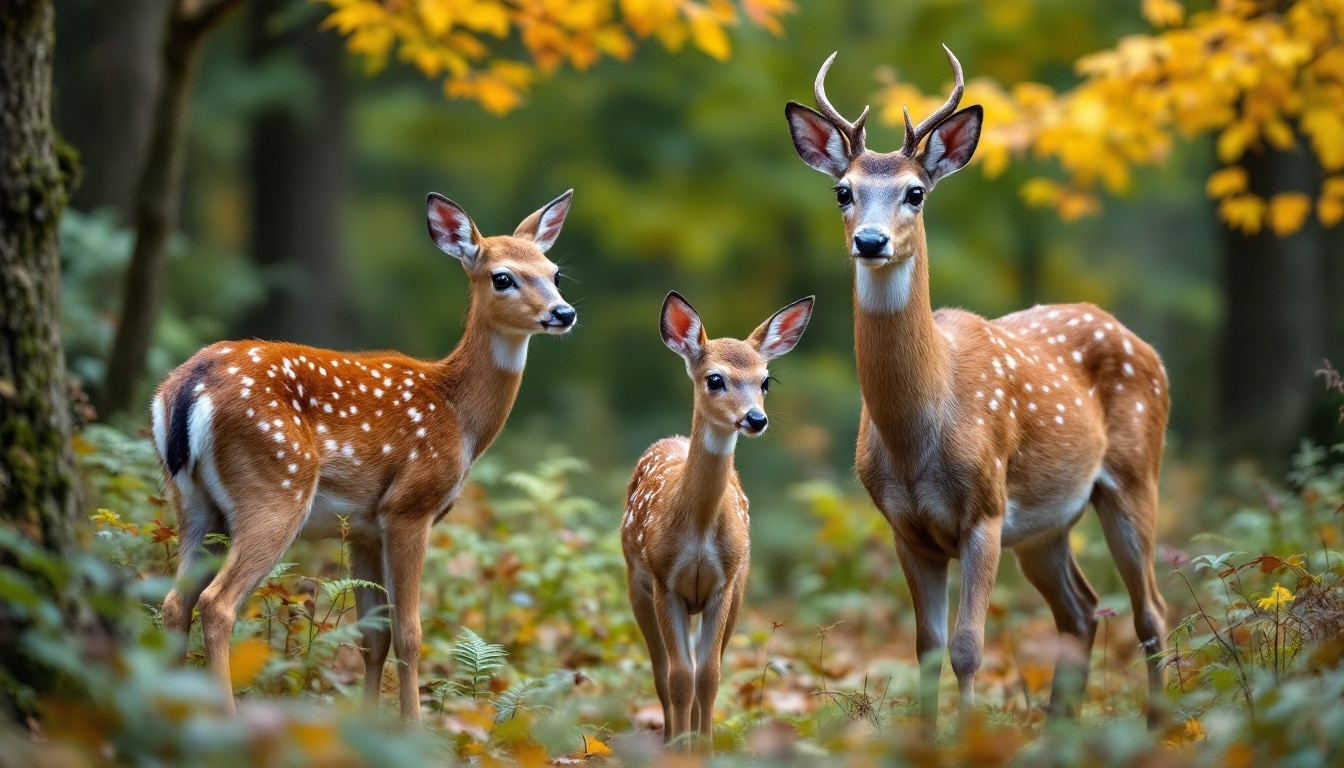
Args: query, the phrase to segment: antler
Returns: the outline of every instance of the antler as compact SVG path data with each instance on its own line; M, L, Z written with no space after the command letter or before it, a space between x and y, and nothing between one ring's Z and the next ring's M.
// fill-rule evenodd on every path
M916 127L913 126L908 109L904 107L905 137L900 153L910 158L914 156L921 141L940 123L956 110L964 91L963 71L959 61L946 45L942 45L954 73L955 84L952 92L946 103Z
M869 107L865 106L861 115L852 123L846 120L831 104L825 94L824 81L829 68L839 52L833 52L822 65L815 80L814 93L816 101L823 115L833 123L844 135L848 142L848 157L852 160L865 152L865 132L864 125L869 114Z

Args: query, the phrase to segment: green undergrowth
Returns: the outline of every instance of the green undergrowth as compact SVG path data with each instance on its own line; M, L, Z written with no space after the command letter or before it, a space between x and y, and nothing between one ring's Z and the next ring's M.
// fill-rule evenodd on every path
M543 449L524 470L482 461L453 513L435 527L424 570L421 710L425 727L406 729L397 720L395 663L386 665L380 711L361 709L360 633L343 542L296 546L246 605L235 632L233 663L240 715L224 717L219 694L205 674L199 631L185 643L161 631L158 610L178 561L176 529L149 441L94 424L81 433L75 447L96 512L89 517L90 547L76 559L56 560L0 529L0 545L18 566L0 568L0 594L28 615L31 628L17 641L71 682L61 693L31 691L4 679L5 692L40 712L29 733L5 732L0 752L63 765L517 764L538 765L577 762L658 763L658 711L645 650L626 603L617 499L588 498L572 489L587 467L562 448ZM1166 673L1165 728L1149 733L1142 725L1143 670L1122 600L1105 594L1085 707L1080 722L1049 722L1040 710L1049 688L1049 664L1033 660L1032 639L1054 637L1047 615L1018 612L1040 598L1009 581L995 595L974 719L953 728L953 684L944 676L942 729L930 740L918 725L912 645L903 594L863 618L865 598L892 591L895 568L885 525L860 497L824 484L799 484L790 496L811 521L809 558L782 601L754 592L728 652L716 712L715 765L844 763L898 765L1329 765L1344 760L1344 554L1341 550L1344 448L1304 446L1284 483L1248 485L1209 531L1164 549L1159 567L1173 625L1161 658ZM67 590L82 590L111 632L97 642L66 632L60 611L36 585L38 575Z

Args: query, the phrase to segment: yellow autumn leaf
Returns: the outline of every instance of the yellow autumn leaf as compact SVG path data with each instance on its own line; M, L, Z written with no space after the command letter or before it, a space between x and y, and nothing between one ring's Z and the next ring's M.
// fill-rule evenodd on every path
M699 11L691 14L689 20L692 39L697 48L716 60L723 61L729 57L731 51L727 34L719 20L707 12Z
M1184 7L1175 0L1143 0L1141 8L1144 18L1155 27L1169 27L1178 26L1184 21Z
M327 753L336 745L341 743L341 735L332 722L324 722L313 718L313 720L296 720L289 723L288 728L289 734L294 744L300 748L302 754L310 758ZM320 763L325 761L317 760L315 762Z
M230 649L230 675L232 684L235 688L250 685L272 655L273 651L269 645L264 642L253 639L248 639L240 642Z
M1223 130L1219 135L1216 142L1216 153L1219 160L1224 163L1234 162L1242 156L1254 136L1254 129L1244 121L1235 123Z
M440 35L449 29L455 22L453 0L418 0L416 4L420 16L429 32L435 35Z
M1191 742L1203 741L1205 737L1205 731L1201 722L1196 718L1188 718L1185 724L1185 738Z
M499 37L504 37L508 34L510 27L509 11L505 3L494 0L479 2L466 3L460 24L474 31L481 32Z
M613 752L605 743L594 737L583 735L582 737L584 742L583 746L570 753L569 757L577 759L582 759L592 757L597 757L610 756Z
M1248 235L1258 233L1263 226L1266 206L1264 199L1252 194L1240 194L1226 198L1219 203L1218 210L1219 218L1232 228L1239 230Z
M1332 227L1344 219L1344 199L1337 197L1323 197L1317 199L1316 210L1318 221L1325 227Z
M1344 119L1335 108L1324 107L1305 111L1300 122L1301 131L1309 138L1313 150L1319 159L1323 168L1329 172L1337 171L1344 167Z
M1295 146L1296 142L1293 130L1283 119L1275 117L1266 121L1262 129L1265 137L1271 146L1280 150L1288 150Z
M1038 177L1029 180L1023 184L1020 193L1025 203L1029 206L1037 207L1054 206L1061 199L1062 191L1056 183L1048 179Z
M1248 174L1242 166L1228 166L1211 174L1206 182L1205 189L1207 195L1211 198L1217 199L1245 192L1248 185Z
M1297 192L1275 194L1269 201L1267 219L1268 226L1277 236L1282 237L1292 234L1300 230L1312 209L1312 200L1307 194Z
M1099 200L1093 195L1077 191L1067 191L1059 200L1056 207L1061 218L1066 221L1074 221L1087 216L1096 215L1100 210Z
M1282 609L1283 605L1294 600L1295 596L1283 586L1276 584L1272 589L1267 597L1260 599L1257 604L1263 610L1271 610L1278 611Z

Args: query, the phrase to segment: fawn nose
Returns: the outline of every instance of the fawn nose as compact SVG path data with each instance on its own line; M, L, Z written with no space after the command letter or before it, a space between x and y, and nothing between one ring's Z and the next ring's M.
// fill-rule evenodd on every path
M871 258L881 256L889 242L889 237L882 233L871 230L862 230L854 235L853 239L855 255L866 258Z
M555 323L562 327L569 327L573 325L576 319L576 310L572 307L568 305L562 305L551 310L551 313Z
M747 412L742 421L750 433L755 434L762 432L768 426L768 420L765 414L759 410L753 408Z

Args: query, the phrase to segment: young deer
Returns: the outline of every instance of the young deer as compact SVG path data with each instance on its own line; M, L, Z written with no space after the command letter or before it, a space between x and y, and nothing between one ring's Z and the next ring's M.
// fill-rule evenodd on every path
M808 324L814 301L810 296L781 309L744 340L707 338L698 314L682 296L671 291L663 304L660 327L663 342L683 358L695 388L691 436L665 438L653 444L638 461L629 484L622 533L630 603L651 656L656 690L664 711L664 741L695 730L709 743L723 652L735 626L749 566L748 504L732 462L738 433L758 437L768 426L763 407L769 379L766 363L794 348ZM701 616L696 648L691 645L691 616Z
M785 110L797 152L808 165L834 178L849 254L855 263L855 346L863 403L856 461L860 479L893 529L898 556L912 593L921 662L921 708L926 724L937 723L937 685L948 631L947 572L949 559L961 559L960 605L949 651L964 715L973 701L973 680L981 661L985 618L1002 548L1013 549L1022 572L1047 600L1059 631L1076 639L1082 653L1074 659L1061 654L1051 695L1052 711L1070 711L1081 697L1096 626L1097 597L1069 550L1068 532L1091 501L1098 513L1113 558L1130 594L1138 638L1148 659L1150 725L1163 681L1156 657L1164 636L1165 610L1153 570L1158 477L1169 406L1166 376L1158 354L1109 315L1089 304L1039 306L990 321L954 308L931 311L923 207L936 182L967 164L978 142L983 113L979 105L954 113L963 91L961 66L945 47L957 81L950 99L916 128L906 111L906 136L901 150L884 154L865 150L864 112L851 124L827 101L823 83L834 53L816 75L815 94L821 113L793 102Z
M154 437L180 527L179 580L162 607L165 628L186 633L199 598L208 665L232 702L228 645L238 609L296 538L314 539L338 536L347 520L352 576L386 586L387 594L371 589L356 590L357 614L367 616L392 602L391 627L364 631L365 700L376 705L391 636L400 665L400 705L403 718L420 718L417 667L421 644L419 611L420 581L431 524L451 510L472 465L501 430L518 392L530 337L538 333L565 334L575 325L576 312L558 293L558 268L544 256L560 232L571 201L572 189L525 219L512 235L483 238L463 208L439 195L428 195L427 228L437 247L462 262L471 284L465 332L456 349L440 362L424 362L395 352L345 353L285 343L242 341L214 343L171 372L151 402ZM226 533L232 541L219 572L201 576L196 569L203 541L208 533Z

